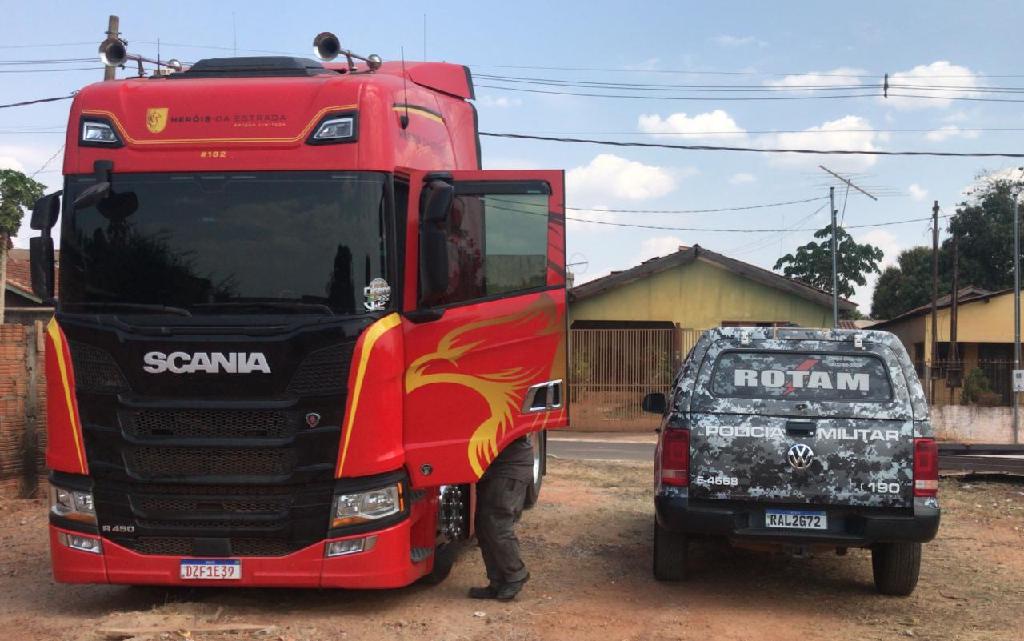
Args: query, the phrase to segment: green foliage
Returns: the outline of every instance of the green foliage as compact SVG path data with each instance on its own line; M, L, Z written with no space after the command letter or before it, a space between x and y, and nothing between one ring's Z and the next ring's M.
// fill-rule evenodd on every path
M948 231L959 239L959 265L961 286L968 284L994 291L1013 287L1013 203L1012 192L1014 185L1007 181L988 182L978 195L975 204L962 204L949 222ZM947 239L942 245L945 253L951 252L951 240Z
M25 209L31 208L37 199L44 194L45 186L22 173L11 169L0 169L0 235L5 239L16 234L20 226Z
M832 225L828 226L814 233L814 238L824 239L820 242L812 241L798 248L795 254L788 254L780 258L773 266L776 271L781 270L786 277L801 280L817 288L831 292L832 288L832 270L831 243ZM882 250L869 244L857 244L845 230L840 227L837 234L838 255L838 292L841 297L850 298L854 293L854 285L866 285L866 275L879 272L878 264L883 258Z
M892 319L910 310L929 303L931 299L932 287L932 251L930 247L919 246L902 251L897 258L897 265L886 268L879 277L872 298L871 317L877 319ZM940 250L939 296L949 294L951 279L950 274L951 268L944 256L945 250Z
M990 382L982 369L975 367L969 371L967 375L964 379L961 394L961 404L976 404L983 396L992 393Z

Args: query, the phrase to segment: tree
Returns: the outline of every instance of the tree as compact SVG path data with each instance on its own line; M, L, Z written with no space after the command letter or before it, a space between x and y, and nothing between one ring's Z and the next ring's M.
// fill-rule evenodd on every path
M831 245L832 225L828 226L814 233L814 238L825 239L820 242L812 241L798 248L795 254L787 254L779 259L774 266L775 271L781 270L786 277L801 280L817 288L831 292L832 288L832 266ZM841 297L848 298L854 294L854 285L865 286L867 274L879 272L879 263L883 257L882 250L869 244L858 244L845 230L840 227L837 234L838 292Z
M872 299L871 316L875 319L889 319L894 318L910 310L930 303L932 291L932 248L923 246L902 250L897 259L897 265L888 267L881 274L876 284ZM939 296L949 294L951 278L951 267L946 248L940 248Z
M949 221L948 232L958 238L960 282L995 291L1013 287L1013 205L1012 190L1017 187L1009 181L999 180L984 183L974 204L962 203ZM947 239L943 244L944 251L950 252L951 240Z
M0 169L0 324L4 323L4 300L6 296L6 287L7 257L12 237L19 230L25 209L32 207L37 199L44 194L45 186L22 173L11 169Z

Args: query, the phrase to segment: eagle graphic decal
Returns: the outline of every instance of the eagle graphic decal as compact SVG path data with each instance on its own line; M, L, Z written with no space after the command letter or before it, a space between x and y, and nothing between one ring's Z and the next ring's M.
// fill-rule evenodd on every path
M475 427L468 442L467 453L470 466L478 478L497 455L500 441L507 431L513 427L515 417L520 411L524 395L529 386L549 379L552 373L564 371L565 347L560 325L563 321L555 301L547 295L542 294L526 308L506 315L464 323L447 332L438 340L435 350L413 359L406 372L405 387L407 395L429 385L454 385L470 390L483 400L487 409L485 420ZM524 336L523 342L530 341L533 347L522 345L519 349L509 344L509 336ZM542 338L544 346L551 345L549 349L537 350L536 338ZM488 358L488 351L496 351L499 346L501 358Z

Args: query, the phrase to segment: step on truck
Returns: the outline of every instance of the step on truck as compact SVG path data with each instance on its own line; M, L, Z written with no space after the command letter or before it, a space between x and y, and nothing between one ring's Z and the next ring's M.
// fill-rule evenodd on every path
M918 580L922 543L934 538L939 524L938 456L924 392L905 349L896 337L888 332L782 328L722 328L706 331L682 364L669 396L655 393L644 398L644 409L664 414L656 454L654 575L661 580L681 580L687 576L687 550L691 537L723 538L739 546L782 548L800 555L819 549L870 548L875 585L883 594L910 595Z
M544 470L544 431L567 426L565 249L562 171L482 171L472 82L468 67L433 62L386 62L347 51L328 33L314 43L326 62L286 57L208 59L148 77L99 82L78 91L70 109L62 192L41 198L32 215L33 286L40 296L57 304L46 334L50 546L54 576L59 582L135 584L385 588L444 578L458 543L470 536L475 483L505 445L531 434L537 464L530 500L535 502ZM100 47L108 65L135 60L115 38Z

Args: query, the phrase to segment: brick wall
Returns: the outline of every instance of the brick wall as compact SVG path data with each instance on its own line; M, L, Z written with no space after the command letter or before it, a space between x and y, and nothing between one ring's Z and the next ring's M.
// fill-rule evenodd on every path
M43 478L45 438L45 392L43 322L36 322L28 325L0 324L0 495L9 497L34 495L39 487L39 481Z

